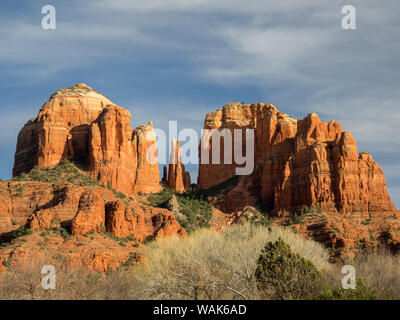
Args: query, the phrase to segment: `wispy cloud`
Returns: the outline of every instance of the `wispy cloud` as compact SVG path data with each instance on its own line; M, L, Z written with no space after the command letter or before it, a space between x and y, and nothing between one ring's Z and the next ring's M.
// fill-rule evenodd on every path
M205 113L214 110L233 96L251 96L255 92L259 93L253 101L265 98L265 102L274 103L286 113L301 116L316 110L325 120L334 119L340 121L345 129L351 131L359 143L360 149L370 151L389 175L394 175L400 153L397 129L400 120L399 103L400 12L397 0L387 0L383 3L373 0L352 0L357 12L357 30L346 31L341 28L341 8L347 1L252 0L247 2L240 0L131 0L53 1L57 11L57 30L45 31L40 28L40 8L26 9L26 15L11 14L5 10L0 11L0 73L3 99L9 97L4 109L5 119L0 125L2 151L8 154L13 152L17 131L31 115L34 105L20 106L18 91L6 92L10 87L41 88L41 96L53 83L71 85L69 81L88 78L117 93L122 91L126 93L122 99L111 99L132 111L134 126L152 119L156 126L166 128L169 120L179 120L182 127L201 127ZM389 179L390 191L400 204L399 178ZM161 82L166 90L156 90ZM39 94L33 93L36 105Z

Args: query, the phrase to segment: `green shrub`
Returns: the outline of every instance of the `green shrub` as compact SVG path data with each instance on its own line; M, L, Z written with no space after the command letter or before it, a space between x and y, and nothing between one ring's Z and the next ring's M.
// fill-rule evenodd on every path
M69 160L64 160L54 167L38 168L33 169L28 173L24 173L12 179L14 181L32 181L52 183L61 182L67 182L75 184L81 186L101 186L99 182L85 175L76 167L74 163Z
M300 214L294 213L293 212L290 216L289 220L287 224L289 225L298 224L303 224L305 221L305 214L301 213Z
M151 194L147 199L148 201L148 205L152 207L159 207L166 208L166 205L169 200L170 200L173 194L173 191L167 188L160 191L161 192Z
M52 231L57 234L64 238L65 239L69 237L70 235L70 234L65 228L61 227L59 228L52 228Z
M209 227L212 214L212 204L204 199L200 193L194 192L192 188L191 191L180 194L175 194L177 200L179 205L180 211L187 219L176 218L185 230L189 233L201 227ZM172 190L168 189L164 189L158 193L151 194L148 198L148 205L153 207L166 208L168 207L168 202L174 194Z
M302 214L313 213L322 213L322 210L320 206L318 205L313 205L311 206L307 206L303 207L301 214L302 212Z
M311 299L320 300L377 300L377 290L366 285L362 278L356 278L356 289L346 289L346 290L341 287L336 288L332 289L325 285L323 290L316 296ZM390 294L385 298L391 299Z
M276 241L267 243L262 251L257 263L255 274L258 289L262 292L265 297L273 299L305 299L317 289L320 285L320 275L314 264L310 261L293 252L288 244L287 244L280 238Z

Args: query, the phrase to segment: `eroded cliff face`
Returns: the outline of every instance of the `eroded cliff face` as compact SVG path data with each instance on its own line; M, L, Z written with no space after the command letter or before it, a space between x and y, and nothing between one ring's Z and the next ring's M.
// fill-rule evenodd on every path
M318 205L323 209L345 213L369 215L383 215L397 212L388 195L383 171L374 161L369 153L357 153L357 145L350 132L344 132L339 123L332 121L326 124L314 112L301 120L297 120L277 110L275 106L268 104L250 104L230 103L221 109L207 115L204 124L204 129L254 129L254 170L251 177L241 177L242 185L246 185L246 191L253 189L251 200L260 197L262 201L276 210L289 210L304 206ZM200 164L199 169L198 184L200 188L207 188L222 182L235 175L236 163L223 164L224 147L221 141L221 164ZM244 192L239 188L235 188L236 192ZM244 132L242 144L246 143ZM251 179L251 186L247 185ZM233 192L230 197L235 197Z
M191 184L190 173L185 171L185 167L181 162L181 149L179 141L172 140L172 144L169 167L168 172L168 178L166 178L164 174L163 178L167 183L168 188L176 192L181 193L190 188Z
M83 160L80 167L91 177L122 192L129 194L136 192L156 192L160 190L159 181L159 175L156 152L156 141L154 132L151 124L139 127L133 131L130 125L131 114L127 110L115 105L106 97L84 84L79 84L73 87L56 91L44 105L39 112L38 117L29 121L19 133L12 176L17 176L24 172L28 172L34 167L53 167L65 159L76 159ZM146 153L149 147L154 145L155 149L153 163L146 162Z
M394 206L387 192L385 178L382 170L369 153L363 152L358 154L356 142L350 132L345 132L339 123L331 120L328 124L320 120L317 114L313 113L302 119L294 119L280 112L273 105L257 103L249 105L237 103L230 103L221 109L207 115L204 124L205 129L227 130L231 132L235 129L254 129L254 169L252 174L239 176L235 185L223 195L217 196L215 200L218 208L238 221L247 213L248 206L262 201L266 217L274 219L274 224L289 226L304 236L317 240L332 248L337 256L352 255L361 248L371 248L383 243L396 252L400 250L399 213ZM235 175L235 169L239 166L234 160L232 164L224 164L224 144L222 139L220 153L221 164L199 164L198 184L200 188L207 188L220 184ZM200 148L200 153L213 150L211 142ZM244 131L242 137L242 152L244 153L246 141Z
M18 259L26 258L35 259L35 253L41 250L37 245L38 241L43 241L40 231L51 233L47 236L49 243L45 243L46 249L65 258L71 266L99 271L105 271L116 268L129 258L129 253L137 250L132 241L121 247L115 239L130 237L140 242L148 238L157 238L175 235L185 236L186 232L176 220L172 212L166 209L154 208L141 203L140 199L135 196L127 197L123 200L116 197L114 193L106 188L95 186L80 186L64 182L52 183L25 181L0 182L0 239L7 240L19 227L34 232L25 242L21 242L18 248L7 247L0 249L0 271L6 271L3 262L11 260L18 264ZM58 230L64 227L70 234L66 239L51 232L48 230ZM119 238L112 239L108 235Z

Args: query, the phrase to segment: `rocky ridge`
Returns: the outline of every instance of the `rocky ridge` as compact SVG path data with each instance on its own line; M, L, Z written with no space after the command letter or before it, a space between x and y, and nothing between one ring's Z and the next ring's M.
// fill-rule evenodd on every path
M356 142L350 132L344 131L339 123L332 121L325 123L314 112L303 119L295 119L281 112L273 105L260 103L254 104L231 103L218 110L206 115L204 129L221 129L254 129L255 136L254 161L254 172L248 176L240 176L237 186L227 193L217 204L225 212L243 212L246 207L259 201L269 208L269 216L287 221L293 213L299 215L307 211L324 213L322 219L309 219L308 223L299 224L298 229L308 236L317 238L331 246L340 249L356 248L359 242L376 244L378 239L387 238L397 243L400 239L397 233L399 213L393 205L387 192L385 178L382 170L369 153L363 152L358 154ZM199 188L209 188L229 179L235 175L235 169L240 166L234 162L230 164L199 164L198 184ZM220 158L224 160L224 150L222 146ZM243 132L242 142L245 146L246 140ZM207 149L212 150L212 138Z

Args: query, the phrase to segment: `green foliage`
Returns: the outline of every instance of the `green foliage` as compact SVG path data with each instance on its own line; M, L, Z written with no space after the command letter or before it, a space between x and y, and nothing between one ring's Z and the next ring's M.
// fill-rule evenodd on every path
M231 190L238 184L239 180L239 176L236 175L224 181L217 185L211 187L207 189L198 189L197 186L191 188L186 194L193 196L200 199L205 199L208 197L212 196L216 196L220 194L224 195Z
M61 182L68 182L76 185L83 186L101 186L99 182L92 179L83 174L70 160L63 160L60 164L54 167L40 168L35 168L31 170L28 174L24 173L12 179L14 181L32 181L52 183Z
M40 168L35 168L31 170L28 174L24 173L18 176L13 178L13 181L31 181L51 183L62 182L67 183L65 182L71 183L75 185L82 186L96 186L106 188L113 192L116 198L123 200L126 205L129 207L128 198L123 192L119 192L112 188L110 181L106 187L82 173L74 163L82 163L83 160L79 160L74 159L74 162L68 160L64 160L54 167ZM18 194L22 194L23 190L23 187L21 187L17 190Z
M198 192L191 189L190 191L180 194L175 194L177 200L179 205L180 211L185 217L187 219L183 219L177 216L178 221L182 226L189 233L198 228L205 227L209 227L212 214L212 204L205 200L203 196ZM174 194L170 189L164 189L158 193L151 194L148 198L148 205L153 206L151 207L167 208L168 201L171 199Z
M323 290L316 296L312 297L312 299L319 300L377 300L377 290L366 285L362 278L356 278L356 289L346 289L346 290L341 287L332 289L325 285ZM391 298L389 293L385 299L391 299Z
M212 217L212 204L204 200L200 199L191 198L187 196L183 195L176 195L179 205L181 213L186 216L187 220L179 219L178 220L188 233L193 231L198 228L206 227L210 227L210 221Z
M305 221L305 214L301 213L299 214L295 213L292 213L290 216L288 223L288 225L299 224L303 224Z
M139 259L139 254L136 252L130 252L129 254L129 258L119 266L122 268L126 268L133 264Z
M24 226L20 226L19 228L11 232L11 234L5 239L0 242L0 245L3 247L7 246L14 240L23 236L32 234L32 230Z
M363 221L360 223L364 225L369 225L371 221L371 219L367 219Z
M70 234L65 228L61 227L59 228L52 228L52 231L57 234L64 238L65 239L69 237L70 235Z
M154 241L156 239L152 236L147 236L142 242L143 245L146 245Z
M321 207L317 205L312 205L314 206L307 206L303 207L301 214L306 215L304 214L313 213L322 213L322 211Z
M148 201L148 205L152 207L166 208L166 205L169 200L170 200L173 194L173 191L167 188L160 191L161 192L151 194L147 199Z
M275 299L303 299L307 297L316 290L320 284L320 275L317 269L311 261L305 259L292 251L289 245L280 238L275 242L267 242L258 260L255 275L258 288L265 297Z
M127 237L122 238L117 236L116 236L111 237L116 241L119 242L120 246L126 246L126 243L130 242L134 242L136 243L137 241L134 235L132 234Z

